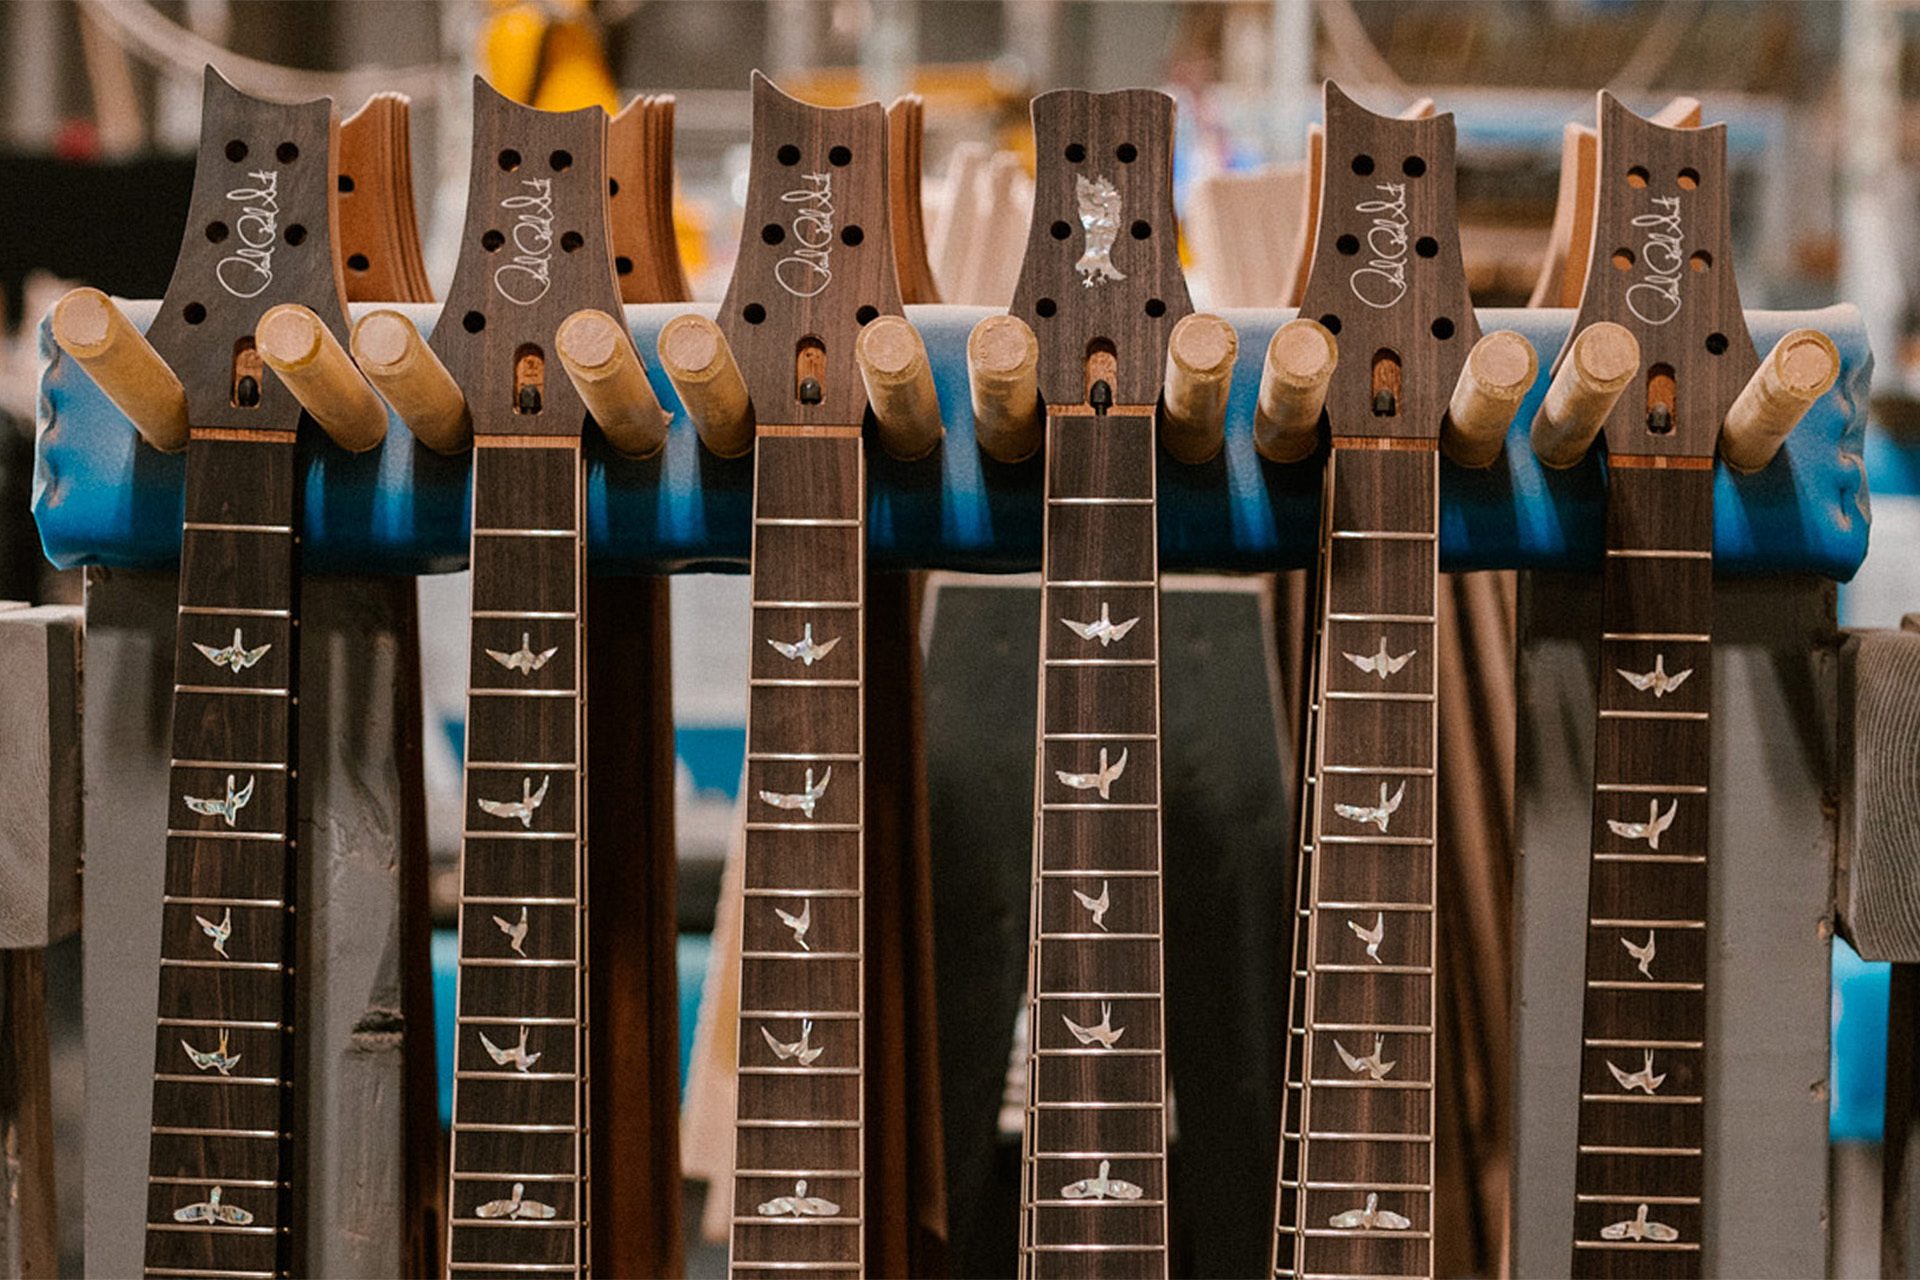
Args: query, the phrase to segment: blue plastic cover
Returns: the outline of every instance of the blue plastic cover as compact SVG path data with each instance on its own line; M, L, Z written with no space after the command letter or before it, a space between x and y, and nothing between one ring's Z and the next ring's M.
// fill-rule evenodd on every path
M1866 556L1869 505L1862 456L1871 358L1858 312L1838 306L1817 312L1749 312L1748 324L1762 353L1793 326L1816 326L1834 337L1844 364L1837 386L1809 412L1770 467L1749 477L1720 466L1716 480L1716 558L1721 570L1739 573L1813 573L1845 581ZM903 464L870 450L870 560L877 566L1024 572L1038 567L1042 509L1038 460L1008 467L986 458L974 444L964 356L966 336L985 308L908 307L929 348L947 431L945 444L928 459ZM144 444L84 371L55 348L44 324L34 507L47 556L57 565L162 566L178 559L185 464ZM660 327L696 306L628 306L626 316L662 403L675 418L663 453L641 462L620 458L590 431L589 523L591 560L596 573L744 570L749 548L751 460L720 460L705 452L652 354ZM1252 446L1252 420L1263 352L1290 309L1223 312L1239 331L1240 345L1222 455L1199 467L1159 458L1161 565L1166 570L1264 571L1306 565L1316 553L1322 457L1282 467L1262 460ZM310 425L303 430L304 564L310 571L413 574L458 570L468 554L469 458L440 456L416 444L396 418L383 447L349 455ZM1478 472L1442 464L1442 568L1592 568L1600 559L1606 471L1601 455L1559 473L1539 465L1525 438L1573 312L1491 309L1480 313L1483 329L1515 328L1540 350L1542 371L1493 467ZM400 306L426 331L439 313L435 305ZM157 304L128 302L129 319L144 329Z

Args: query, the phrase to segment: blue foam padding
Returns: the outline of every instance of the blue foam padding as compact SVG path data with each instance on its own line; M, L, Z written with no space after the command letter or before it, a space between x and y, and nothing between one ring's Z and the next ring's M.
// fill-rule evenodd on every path
M1720 569L1738 573L1803 572L1847 580L1867 552L1868 504L1862 454L1871 359L1857 310L1838 306L1818 312L1749 312L1749 326L1762 353L1793 326L1811 325L1830 333L1842 353L1843 371L1833 391L1814 406L1769 468L1749 477L1720 468L1716 480L1716 554ZM908 308L930 351L948 436L927 460L902 464L870 449L870 558L878 566L1025 572L1038 567L1042 509L1038 460L1008 467L985 458L974 444L964 357L966 335L987 309L940 306ZM54 347L44 324L34 507L47 555L57 565L162 566L178 559L184 462L147 447L87 375ZM706 454L653 355L658 331L669 318L699 306L628 306L627 318L662 404L675 416L665 451L642 463L618 457L590 432L589 553L597 573L743 570L749 547L751 460L722 460ZM1222 456L1198 467L1159 457L1161 567L1255 571L1306 565L1316 552L1322 457L1283 467L1263 461L1252 447L1252 419L1263 352L1291 310L1225 311L1241 335ZM457 570L467 557L469 456L443 457L417 445L395 419L383 447L350 456L309 424L303 430L306 568L313 571L416 574ZM1547 368L1573 320L1569 310L1491 310L1480 314L1483 329L1516 328L1540 350L1542 370L1495 465L1482 471L1443 466L1441 559L1443 568L1589 568L1599 563L1606 468L1598 454L1561 473L1537 464L1526 431L1547 388ZM402 307L426 330L439 312L433 304ZM125 310L143 328L157 304L131 301Z

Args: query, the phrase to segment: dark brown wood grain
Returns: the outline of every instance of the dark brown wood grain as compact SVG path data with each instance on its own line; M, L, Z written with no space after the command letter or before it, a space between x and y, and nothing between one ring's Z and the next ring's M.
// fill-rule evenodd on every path
M1610 461L1602 609L1572 1271L1575 1276L1691 1277L1701 1275L1705 1125L1709 742L1713 545L1713 457L1724 414L1757 365L1740 306L1730 250L1724 128L1667 129L1640 118L1603 92L1600 101L1600 160L1592 256L1574 332L1603 319L1626 325L1640 342L1643 367L1604 425ZM1650 413L1649 386L1655 371L1671 376L1671 418ZM1631 1227L1643 1205L1656 1230Z
M1042 399L1051 406L1087 402L1086 360L1095 342L1113 354L1117 369L1112 404L1148 406L1157 402L1164 373L1166 343L1174 323L1193 310L1177 253L1178 230L1172 203L1173 99L1158 91L1139 89L1099 94L1061 89L1037 97L1031 106L1037 158L1033 212L1022 269L1011 310L1034 328L1040 347L1038 378Z
M276 105L242 95L208 69L193 199L175 273L149 337L183 381L190 413L165 867L145 1263L148 1275L290 1275L296 1255L296 1207L289 1183L295 1083L292 1077L294 825L298 608L296 445L301 410L295 398L250 360L254 325L268 307L289 301L308 305L343 339L343 305L333 255L332 104ZM224 1216L191 1208L214 1203L217 1192Z

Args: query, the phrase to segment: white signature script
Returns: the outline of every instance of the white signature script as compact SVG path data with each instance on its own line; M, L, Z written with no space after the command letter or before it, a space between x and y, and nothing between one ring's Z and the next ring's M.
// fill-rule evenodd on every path
M1408 246L1405 183L1382 183L1377 187L1387 198L1363 201L1355 206L1356 212L1373 216L1365 240L1368 263L1351 274L1350 287L1355 296L1366 305L1378 309L1390 308L1399 302L1406 292L1406 258Z
M233 229L240 246L217 264L215 274L220 285L233 297L245 299L256 297L271 285L273 279L272 258L277 239L277 170L262 170L248 173L257 185L230 190L226 199L243 206Z
M509 239L514 253L512 259L496 270L494 278L498 292L509 301L522 306L530 305L546 295L551 286L549 266L552 254L553 226L551 179L522 179L529 192L507 197L500 202L500 208L514 212L515 220Z
M1660 211L1635 216L1632 226L1645 229L1646 238L1642 249L1641 260L1646 272L1645 278L1629 288L1626 294L1627 305L1636 317L1651 325L1662 325L1673 319L1681 307L1680 283L1686 264L1681 223L1680 197L1661 196L1651 198Z
M808 186L781 194L781 201L799 206L790 225L796 248L777 262L774 273L780 286L796 298L812 298L831 284L830 254L834 233L830 172L817 172L801 175Z

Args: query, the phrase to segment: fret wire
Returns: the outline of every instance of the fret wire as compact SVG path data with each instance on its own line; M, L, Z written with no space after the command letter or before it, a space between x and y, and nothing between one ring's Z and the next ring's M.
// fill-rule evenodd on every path
M228 830L215 828L199 829L178 829L169 827L166 831L166 837L193 840L223 840L269 842L296 845L296 841L281 833Z
M1610 1104L1659 1105L1704 1105L1703 1097L1695 1095L1675 1095L1615 1094L1583 1093L1579 1096L1582 1103Z
M1156 802L1045 802L1040 806L1043 811L1157 811L1161 806Z
M762 527L845 528L860 528L864 523L861 518L817 517L764 517L756 515L753 519L754 525Z
M470 530L473 537L563 538L574 538L579 536L579 530L572 528L523 528L501 527L475 527Z
M1113 1253L1164 1252L1168 1246L1164 1244L1078 1243L1066 1244L1025 1244L1021 1246L1022 1252L1037 1253Z
M817 1067L747 1066L736 1068L736 1074L742 1076L797 1076L820 1077L856 1077L862 1074L862 1068L858 1066L838 1067Z
M1037 935L1040 940L1047 941L1147 941L1158 940L1163 936L1155 932L1106 932L1097 931L1051 932L1042 931Z
M1602 720L1614 719L1619 720L1665 720L1705 722L1709 718L1707 712L1645 710L1629 710L1602 708L1598 714Z
M1631 642L1704 643L1711 643L1711 634L1703 633L1635 632L1624 631L1602 631L1601 641Z
M280 1273L269 1270L264 1271L201 1268L181 1268L146 1265L143 1269L143 1276L160 1277L190 1277L196 1280L278 1280Z
M530 1274L579 1274L579 1269L574 1263L518 1263L450 1261L446 1264L450 1270L465 1271L508 1272Z
M186 520L182 522L182 531L193 532L223 532L285 535L294 533L293 526L284 524L263 525L235 522L206 522Z
M1115 658L1080 657L1076 658L1043 658L1043 666L1048 668L1061 667L1152 667L1157 665L1158 660L1154 658Z
M732 1226L747 1225L806 1229L812 1228L856 1225L863 1221L859 1216L842 1214L836 1217L808 1217L804 1218L734 1215L731 1220ZM746 1260L739 1260L734 1264L738 1269L752 1270L756 1264Z
M578 698L578 690L573 688L545 689L532 688L522 689L490 686L486 687L468 687L468 697L560 698Z
M1050 496L1045 500L1049 506L1153 506L1157 500L1152 497L1077 497L1073 496L1055 497Z
M156 1026L170 1026L194 1028L219 1028L243 1030L288 1031L292 1029L280 1020L244 1020L224 1018L204 1018L161 1016L156 1019Z
M1033 1156L1027 1157L1030 1163L1040 1159L1061 1160L1093 1160L1106 1159L1116 1161L1165 1161L1166 1155L1161 1151L1114 1151L1092 1150L1037 1151Z
M569 1173L515 1172L500 1172L471 1169L453 1169L450 1177L455 1181L493 1182L498 1181L508 1182L513 1181L566 1183L581 1180L580 1175Z
M154 1125L151 1129L152 1134L168 1136L210 1138L215 1139L251 1139L278 1140L290 1138L291 1135L276 1129L231 1129L185 1126Z
M456 1118L450 1126L454 1132L544 1133L573 1134L581 1131L573 1124L546 1124L463 1121Z
M1405 1229L1321 1228L1309 1227L1300 1229L1299 1234L1316 1238L1330 1238L1412 1240L1425 1241L1431 1239L1431 1232Z
M750 601L750 608L807 609L830 610L860 610L863 606L861 601L811 600L795 600L791 601L760 599L754 599Z
M196 896L162 894L163 905L229 906L245 908L279 909L288 906L283 900L230 897Z
M861 1120L799 1119L780 1119L736 1117L735 1128L770 1129L821 1128L828 1129L861 1129L865 1126Z
M1705 922L1701 920L1683 919L1624 918L1590 918L1589 923L1590 927L1646 928L1705 929Z
M456 1014L456 1025L491 1026L507 1025L550 1026L572 1027L578 1025L585 1025L584 1020L571 1017L540 1016L536 1017L521 1017L502 1015L480 1015Z
M499 829L465 829L462 833L464 839L487 839L523 841L572 842L580 839L576 831L540 832L526 830L516 831L504 827ZM538 901L538 899L517 899L523 901Z
M177 605L176 613L192 616L226 616L237 617L292 618L292 610L285 608L270 608L226 606L190 605Z
M1664 1049L1679 1051L1695 1051L1705 1049L1704 1041L1618 1038L1583 1038L1582 1044L1584 1048L1641 1048Z
M1671 1205L1697 1205L1702 1203L1702 1197L1686 1195L1652 1195L1596 1194L1576 1193L1576 1201L1584 1203L1623 1204L1636 1205L1640 1203Z
M264 687L187 684L176 683L172 688L175 693L230 696L290 697L290 690L284 687Z
M457 963L463 967L570 968L577 962L571 958L525 958L517 957L461 957ZM462 900L472 903L471 897Z
M564 1081L577 1081L584 1078L579 1072L554 1072L522 1071L509 1067L503 1067L491 1071L472 1069L456 1069L453 1074L454 1079L482 1079L541 1082Z
M1706 856L1701 854L1664 854L1596 853L1591 856L1595 862L1699 864L1704 864L1707 860Z
M1376 1090L1431 1091L1434 1085L1430 1081L1321 1078L1309 1078L1307 1083L1313 1088Z
M211 1176L181 1176L148 1174L146 1180L149 1184L158 1185L207 1186L239 1187L249 1189L273 1190L289 1184L270 1179L246 1179Z
M1431 912L1436 908L1430 903L1410 903L1379 900L1334 900L1318 902L1313 905L1319 909L1327 911L1385 910L1416 912Z
M1313 971L1324 973L1373 973L1408 976L1429 976L1435 971L1431 965L1397 965L1368 963L1364 964L1332 964L1313 962ZM1303 972L1299 976L1307 976Z
M1314 1031L1338 1031L1379 1032L1389 1034L1434 1035L1432 1025L1358 1022L1312 1022L1307 1029Z
M750 677L748 681L750 688L785 687L848 688L860 688L862 681L857 678L756 677Z
M1671 785L1649 784L1607 783L1596 783L1594 790L1603 793L1676 794L1706 795L1710 791L1707 785Z
M781 1020L810 1019L815 1021L834 1020L855 1020L863 1017L860 1009L827 1011L789 1010L767 1010L743 1009L737 1015L740 1020L754 1019L759 1020Z
M1702 1246L1697 1242L1610 1241L1598 1241L1576 1240L1573 1248L1593 1250L1598 1249L1654 1251L1699 1251Z
M1369 775L1380 774L1400 776L1433 777L1436 771L1431 767L1416 766L1328 765L1324 764L1319 767L1319 772L1325 774L1352 775Z
M832 898L860 898L862 894L861 890L836 888L820 889L780 888L755 888L749 887L742 890L744 896L749 897L782 898L809 897Z
M1710 560L1714 557L1711 550L1686 549L1640 548L1611 548L1606 548L1605 555L1611 558L1680 559Z
M1035 1100L1028 1103L1027 1111L1077 1111L1084 1110L1107 1111L1160 1111L1165 1104L1161 1101L1136 1102L1104 1100L1073 1100L1055 1101Z
M1309 1191L1336 1190L1361 1190L1403 1192L1426 1192L1432 1190L1431 1183L1403 1183L1348 1181L1309 1181L1304 1188ZM1283 1179L1282 1184L1292 1187L1298 1184Z
M1317 1131L1309 1130L1305 1136L1308 1141L1393 1143L1420 1145L1433 1143L1431 1134L1349 1132L1345 1131Z
M1086 1047L1059 1048L1035 1047L1031 1051L1034 1056L1042 1057L1055 1056L1119 1057L1134 1056L1144 1057L1162 1055L1163 1049L1159 1047L1112 1048Z
M1356 690L1329 690L1322 695L1326 700L1333 701L1419 702L1430 703L1436 701L1435 695L1427 693Z
M585 1225L580 1222L568 1219L537 1219L517 1218L483 1219L475 1217L455 1217L449 1219L450 1225L517 1230L538 1230L571 1229Z
M1162 1208L1167 1203L1160 1199L1141 1198L1129 1200L1089 1199L1070 1200L1064 1199L1037 1199L1024 1202L1029 1206L1039 1208L1098 1210L1105 1209L1142 1208Z
M462 893L461 900L462 904L481 905L519 905L566 906L571 907L583 905L578 899L572 897L550 896L545 897L476 895Z
M154 1072L151 1077L154 1082L182 1084L216 1085L291 1086L291 1082L278 1077L230 1076L216 1073L211 1075L199 1074Z
M1663 1147L1596 1144L1580 1144L1577 1148L1577 1154L1646 1156L1651 1157L1697 1157L1702 1155L1702 1147Z
M1392 846L1429 846L1435 844L1434 837L1408 836L1370 836L1330 835L1322 833L1320 843L1324 845L1335 844L1354 844Z
M1326 622L1371 622L1394 623L1433 624L1436 620L1433 614L1411 614L1356 612L1333 612L1325 615Z
M1588 979L1585 985L1591 990L1636 990L1690 992L1704 991L1706 985L1702 982L1670 982L1647 980L1620 980Z
M278 961L251 961L171 958L163 954L160 959L161 967L198 968L245 971L258 971L279 973L284 969ZM286 973L293 972L292 966L283 966Z
M1161 992L1156 990L1131 992L1113 991L1071 992L1048 991L1043 989L1036 992L1035 1000L1107 1000L1130 999L1161 999Z
M1158 588L1158 581L1153 579L1146 580L1096 579L1078 579L1076 580L1043 580L1042 587L1064 588Z
M573 772L579 767L574 763L557 761L486 761L469 759L465 767L470 771L478 770L485 771L495 770L528 772L532 771Z
M578 619L578 612L569 610L546 611L483 610L471 610L469 614L470 620L521 620L525 619L570 621Z
M1152 732L1104 733L1096 732L1048 732L1041 735L1044 741L1157 741L1160 735Z
M787 960L808 961L831 960L860 960L863 953L856 951L795 951L791 952L743 950L740 954L742 959L759 960Z
M794 831L837 832L860 831L863 825L859 822L808 822L750 821L743 824L745 831Z
M1371 540L1422 541L1431 542L1437 540L1437 533L1419 530L1405 531L1375 530L1349 530L1335 529L1330 531L1329 536L1336 540Z
M861 1179L864 1175L860 1169L833 1169L811 1168L783 1169L761 1168L737 1168L733 1171L737 1177L783 1178L792 1177L846 1179Z
M749 751L745 758L750 762L858 762L863 758L860 752L753 752Z
M286 1224L275 1226L248 1226L221 1224L148 1221L144 1226L147 1231L180 1232L213 1235L260 1236L271 1235L289 1230Z
M170 768L206 769L239 771L284 772L289 768L286 762L249 761L229 761L198 759L182 759L176 758L170 760Z
M1101 869L1079 869L1043 868L1040 873L1043 878L1070 877L1134 878L1157 877L1162 873L1156 869L1141 869L1137 868L1105 870Z

